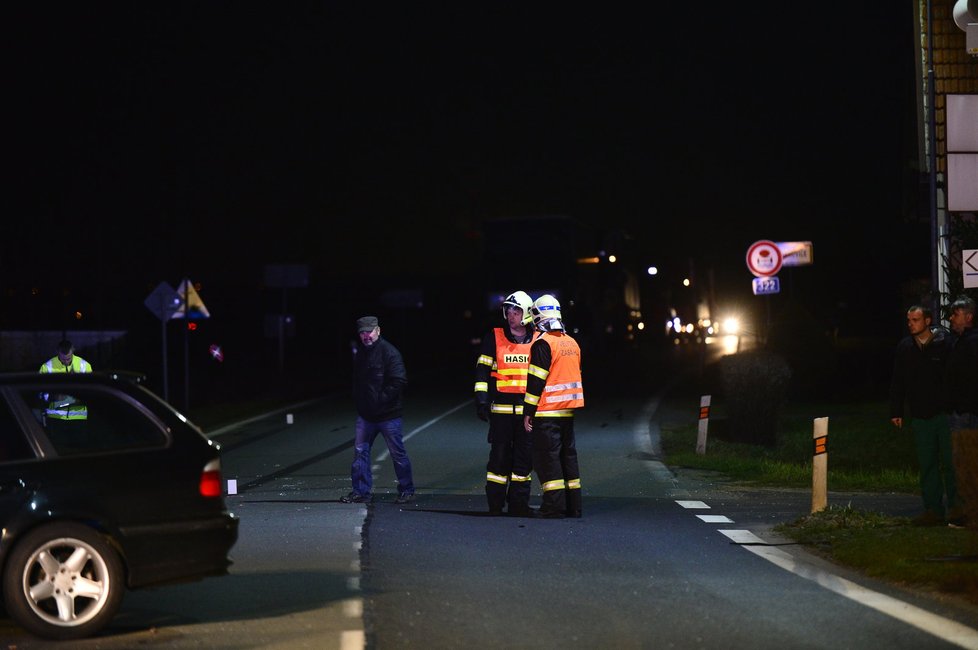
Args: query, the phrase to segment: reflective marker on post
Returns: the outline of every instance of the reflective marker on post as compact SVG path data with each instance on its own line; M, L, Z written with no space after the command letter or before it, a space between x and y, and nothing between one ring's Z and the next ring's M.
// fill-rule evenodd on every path
M232 495L237 494L237 479L228 479L227 484L227 494Z
M813 437L813 484L811 513L823 511L827 506L827 451L828 417L814 418Z
M286 423L291 425L292 423L293 425L293 414L290 413L286 415Z
M698 433L696 449L696 453L704 456L706 449L709 415L709 410L711 399L711 395L702 395L700 402L700 410L698 426Z

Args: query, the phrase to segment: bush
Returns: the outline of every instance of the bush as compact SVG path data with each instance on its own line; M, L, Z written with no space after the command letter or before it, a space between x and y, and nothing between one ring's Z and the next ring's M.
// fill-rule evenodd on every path
M728 414L728 435L738 441L772 447L777 444L779 418L785 402L791 371L782 356L765 351L751 351L723 357L720 362L721 381Z

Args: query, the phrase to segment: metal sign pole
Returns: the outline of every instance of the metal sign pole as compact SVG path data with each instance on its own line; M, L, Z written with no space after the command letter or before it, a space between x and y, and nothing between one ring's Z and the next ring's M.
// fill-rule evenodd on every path
M184 365L185 371L184 394L184 412L189 411L189 329L190 320L189 303L190 286L189 278L185 278L184 283L185 288L183 297L184 301L184 317L185 321L184 334Z
M168 378L168 359L167 336L167 320L161 320L162 344L162 370L163 390L164 400L169 403Z

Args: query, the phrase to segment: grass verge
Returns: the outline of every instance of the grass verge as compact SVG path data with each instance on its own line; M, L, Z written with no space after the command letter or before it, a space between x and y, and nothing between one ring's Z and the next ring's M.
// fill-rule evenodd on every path
M735 480L758 485L790 487L810 487L812 479L813 420L817 417L829 416L828 461L828 484L831 490L916 493L918 488L918 477L910 431L895 430L890 423L883 403L870 402L851 404L799 404L788 407L782 417L778 445L770 447L735 442L735 433L727 430L723 405L711 409L706 455L696 454L697 424L694 407L676 404L673 410L686 410L691 417L663 423L661 429L661 448L670 465L719 471Z
M849 507L830 507L825 510L775 527L776 531L802 544L822 556L872 577L920 590L958 596L978 606L978 534L974 530L950 528L946 526L913 527L908 519L855 510Z

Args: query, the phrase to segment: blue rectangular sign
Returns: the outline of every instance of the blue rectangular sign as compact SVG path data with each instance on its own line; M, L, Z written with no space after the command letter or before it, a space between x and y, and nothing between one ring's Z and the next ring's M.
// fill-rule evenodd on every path
M757 277L752 280L753 295L776 294L780 292L780 285L778 277L774 276L767 277Z

